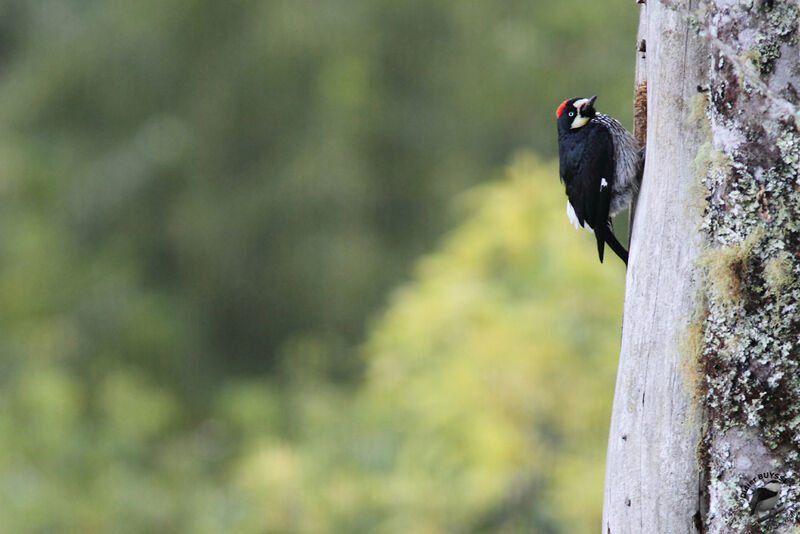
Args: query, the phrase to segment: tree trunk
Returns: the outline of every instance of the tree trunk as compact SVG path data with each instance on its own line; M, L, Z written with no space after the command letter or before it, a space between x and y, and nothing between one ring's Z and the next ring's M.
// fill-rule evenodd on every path
M620 360L609 438L602 533L689 533L790 532L800 517L797 474L800 469L800 183L799 99L798 5L788 0L719 0L696 3L652 0L642 7L638 40L644 39L646 51L637 55L637 82L647 81L647 152L645 172L633 223Z
M698 509L699 476L694 449L699 437L699 425L693 405L693 391L683 368L681 336L694 309L693 271L698 249L699 214L686 208L694 196L691 166L701 133L689 123L690 105L707 69L705 45L693 35L684 16L654 0L642 7L638 42L645 39L645 53L639 52L638 77L647 81L648 94L646 167L636 209L629 260L620 361L609 438L602 533L685 533L693 531L693 516Z

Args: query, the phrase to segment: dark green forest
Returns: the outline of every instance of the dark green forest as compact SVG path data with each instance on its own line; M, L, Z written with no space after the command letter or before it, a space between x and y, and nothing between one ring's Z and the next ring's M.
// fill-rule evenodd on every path
M591 235L568 225L556 162L555 108L567 97L599 94L598 108L630 125L637 7L631 1L320 0L315 2L236 0L4 0L0 10L0 533L306 533L595 532L599 525L605 445L619 338L624 269L620 262L598 263Z

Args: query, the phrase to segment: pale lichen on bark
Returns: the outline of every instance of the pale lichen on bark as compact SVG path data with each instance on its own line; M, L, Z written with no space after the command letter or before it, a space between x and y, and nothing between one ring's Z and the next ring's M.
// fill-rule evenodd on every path
M705 209L701 228L709 248L698 258L699 287L695 329L700 332L701 342L696 344L698 371L698 396L707 418L698 455L708 483L707 512L702 524L710 532L783 532L795 528L800 520L800 141L797 110L800 81L797 3L789 1L718 0L704 3L693 13L711 45L709 80L705 102L709 139L697 166L705 192ZM762 472L778 473L793 482L781 485L780 503L786 508L768 520L760 521L749 510L748 480Z

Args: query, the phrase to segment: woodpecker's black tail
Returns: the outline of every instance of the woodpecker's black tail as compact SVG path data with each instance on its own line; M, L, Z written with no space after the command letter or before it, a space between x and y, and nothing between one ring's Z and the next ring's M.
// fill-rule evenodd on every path
M604 233L605 240L611 248L622 260L627 266L628 257L628 253L625 249L620 243L615 236L613 230L610 218L607 223L606 230ZM602 261L602 254L601 256L601 263Z

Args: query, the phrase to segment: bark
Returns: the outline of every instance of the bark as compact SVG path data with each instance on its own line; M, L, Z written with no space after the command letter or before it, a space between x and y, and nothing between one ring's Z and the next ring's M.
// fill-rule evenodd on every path
M691 103L707 69L705 43L695 38L684 17L653 0L641 8L639 40L646 39L646 52L639 54L637 76L646 79L648 92L646 166L636 208L629 261L620 359L609 438L602 533L614 534L656 532L661 534L693 532L693 517L698 509L699 474L693 449L699 437L699 422L693 411L693 391L682 368L681 336L694 309L693 270L699 248L697 236L700 215L684 207L692 204L694 179L691 166L701 134L689 123Z
M800 79L797 3L789 0L724 0L689 2L651 0L642 7L638 40L646 40L646 52L637 54L637 83L647 81L647 159L633 226L620 359L609 438L602 533L789 532L797 526L800 504L797 473L800 468L800 176L800 135L797 128ZM766 484L768 478L778 481L777 507L750 514L753 492Z

